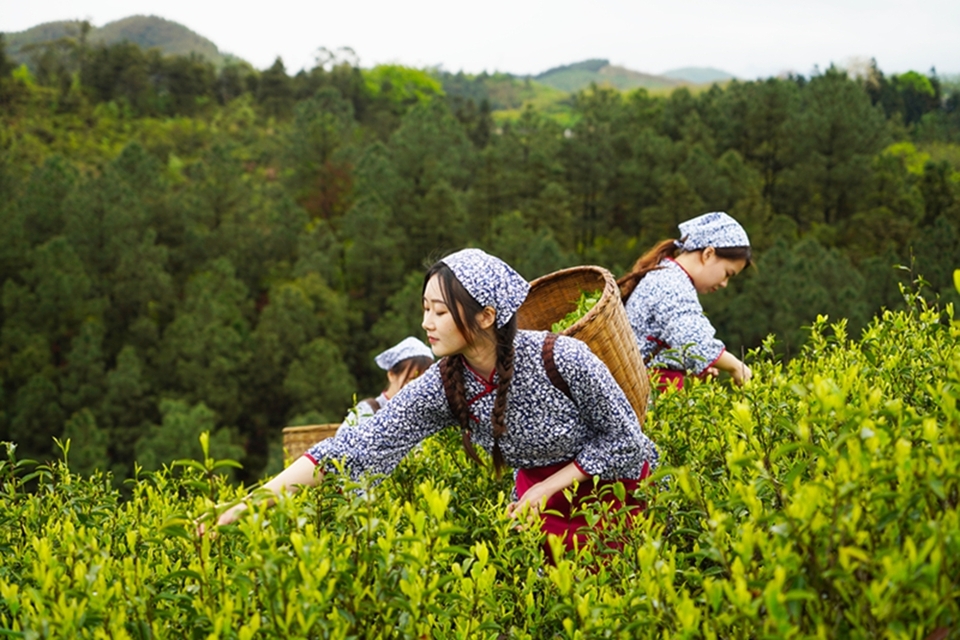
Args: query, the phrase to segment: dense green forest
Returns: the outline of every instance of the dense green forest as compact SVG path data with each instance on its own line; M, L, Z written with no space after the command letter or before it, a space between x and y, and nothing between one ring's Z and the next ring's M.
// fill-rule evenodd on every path
M771 332L781 357L794 355L817 313L846 319L855 334L881 309L903 305L897 284L924 285L926 295L957 301L950 276L960 261L960 91L931 72L853 77L834 67L811 76L728 83L695 94L683 87L663 96L594 87L565 99L570 112L559 122L544 108L529 106L506 117L494 108L491 78L387 66L362 69L350 51L323 52L314 68L290 75L280 60L264 71L239 62L218 68L198 56L168 56L127 43L93 45L69 37L36 49L30 70L0 53L0 281L0 439L18 443L18 458L47 458L55 453L53 438L72 438L71 465L78 472L107 466L118 480L131 476L135 459L148 470L175 458L196 455L197 433L210 430L214 455L242 459L239 479L249 481L279 465L279 436L283 425L340 420L354 399L375 393L383 381L371 355L419 329L419 294L424 261L469 244L501 256L530 278L573 264L600 264L619 274L654 241L674 235L677 222L709 210L726 210L745 224L758 254L757 264L725 291L703 298L708 313L731 350L754 349Z

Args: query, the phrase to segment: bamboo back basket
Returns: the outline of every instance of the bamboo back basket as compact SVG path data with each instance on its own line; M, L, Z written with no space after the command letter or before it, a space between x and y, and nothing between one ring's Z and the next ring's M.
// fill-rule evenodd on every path
M642 424L647 410L650 392L649 379L635 338L620 298L620 291L615 279L609 271L599 266L579 266L558 271L533 280L528 296L518 311L518 329L550 331L553 324L574 310L582 292L603 291L601 298L588 313L560 334L579 339L587 344L596 356L605 363L624 392Z
M284 460L296 460L313 445L334 435L339 427L340 423L284 427L283 433Z

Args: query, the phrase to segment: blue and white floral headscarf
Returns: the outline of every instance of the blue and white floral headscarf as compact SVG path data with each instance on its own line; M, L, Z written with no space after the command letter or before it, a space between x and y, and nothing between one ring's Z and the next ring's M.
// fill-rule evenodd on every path
M676 246L686 251L693 251L703 249L711 245L716 248L739 247L750 247L749 239L744 229L735 219L723 212L710 212L679 224L680 240L675 241Z
M382 352L375 357L375 362L381 369L388 370L392 369L395 365L404 360L415 357L421 356L434 357L431 349L420 340L414 337L407 337L395 346Z
M478 249L464 249L443 258L442 262L447 265L470 295L483 307L492 307L496 312L496 328L502 328L518 310L529 292L529 283L505 262Z

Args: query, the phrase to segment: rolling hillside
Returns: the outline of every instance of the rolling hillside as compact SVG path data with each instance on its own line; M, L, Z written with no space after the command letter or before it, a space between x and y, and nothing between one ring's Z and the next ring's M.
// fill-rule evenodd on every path
M736 78L732 74L712 67L685 67L668 71L661 75L665 77L688 82L695 84L722 83Z
M690 87L694 93L706 88L709 83L726 81L733 78L731 74L713 68L685 68L669 72L672 76L647 74L611 64L606 59L594 59L550 69L536 76L520 76L504 73L470 75L460 72L455 74L441 71L435 74L447 95L465 100L472 100L477 104L486 101L498 121L517 119L526 107L531 106L567 126L573 122L572 94L588 88L593 82L602 87L612 87L621 91L643 88L656 94L669 92L678 87Z
M592 83L602 86L611 86L621 90L626 90L641 87L649 89L660 89L677 87L689 83L683 80L639 72L610 64L607 59L594 59L552 68L534 77L536 81L566 92L575 92L587 87Z
M734 76L718 69L695 67L678 69L659 75L645 73L612 64L606 59L592 59L549 69L535 76L521 76L505 73L470 75L462 73L434 72L447 95L465 100L473 100L478 106L485 101L498 120L510 120L518 117L526 107L531 106L564 124L569 124L572 117L572 94L588 88L593 84L622 91L643 88L656 93L669 92L680 86L693 86L728 80ZM213 42L179 23L156 16L132 16L97 27L91 27L85 38L90 45L132 42L144 49L156 48L168 55L199 55L219 66L238 58L221 52ZM34 50L43 43L56 42L71 49L81 38L85 23L76 20L44 23L21 32L4 34L8 56L16 62L33 66Z
M718 69L706 67L690 67L672 70L660 75L646 73L611 64L608 59L591 59L575 63L554 67L533 77L499 73L465 77L461 74L444 74L443 82L448 93L467 94L476 99L488 98L493 110L515 109L528 102L553 102L563 98L555 93L574 93L595 84L628 91L640 87L652 90L669 90L679 86L722 82L734 78L731 74ZM144 49L157 48L167 55L199 54L219 67L236 57L219 51L215 43L180 24L157 16L136 15L91 28L86 39L91 44L130 41ZM77 42L81 36L82 22L74 20L44 23L21 32L5 33L7 54L18 63L32 64L30 49L42 43L61 40Z
M188 55L195 52L219 66L234 57L221 52L213 42L178 23L155 16L132 16L98 27L93 27L86 37L90 44L111 44L124 41L135 43L144 49L159 48L165 55ZM31 64L29 49L34 45L64 39L77 40L81 37L82 21L59 21L42 24L21 32L4 34L6 41L8 55L19 63Z

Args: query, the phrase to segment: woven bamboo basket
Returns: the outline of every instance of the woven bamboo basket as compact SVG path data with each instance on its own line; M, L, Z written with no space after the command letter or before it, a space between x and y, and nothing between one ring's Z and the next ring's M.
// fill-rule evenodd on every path
M560 334L580 339L605 363L623 390L642 424L647 410L650 391L649 379L637 344L620 297L620 291L615 279L609 271L599 266L579 266L558 271L533 280L528 296L518 311L518 329L550 331L553 324L574 310L582 292L603 291L601 298L588 313Z
M313 445L334 435L341 423L326 424L284 427L283 432L283 444L285 460L294 460L298 458Z

